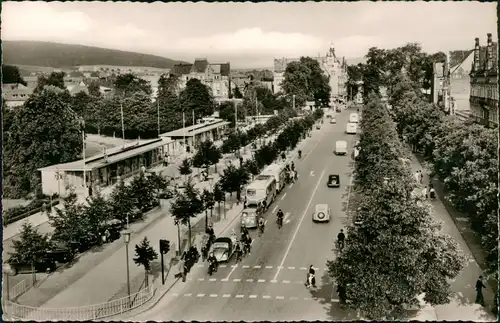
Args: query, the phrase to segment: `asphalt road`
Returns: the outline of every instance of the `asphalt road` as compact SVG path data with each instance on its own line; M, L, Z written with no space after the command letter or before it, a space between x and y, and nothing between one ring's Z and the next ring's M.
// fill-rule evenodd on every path
M251 254L245 257L241 263L235 264L234 258L227 264L221 265L218 271L211 276L207 275L207 263L199 264L190 272L187 283L179 283L172 288L154 308L130 319L135 321L156 320L191 321L244 321L265 320L269 321L302 320L328 320L349 318L348 314L341 310L331 281L326 279L326 260L334 258L333 246L336 235L346 224L347 219L343 210L348 197L347 190L350 180L354 136L345 134L345 126L350 110L337 114L337 124L330 124L327 118L319 131L314 128L313 134L304 147L302 159L296 162L299 178L298 182L287 187L278 197L266 214L266 232L259 238L256 232L252 232L253 241ZM316 204L328 204L332 212L331 223L312 223L312 215ZM313 292L304 287L307 270L310 264L317 268L316 275L318 290ZM336 156L333 152L336 140L344 140L348 142L348 156ZM341 188L327 188L326 183L329 174L339 174L341 178ZM285 213L284 227L278 230L275 220L278 207ZM233 225L226 230L227 235L239 224L237 220Z

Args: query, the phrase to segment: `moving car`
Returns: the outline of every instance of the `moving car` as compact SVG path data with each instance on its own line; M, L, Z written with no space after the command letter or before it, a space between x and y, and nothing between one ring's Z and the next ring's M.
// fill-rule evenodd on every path
M358 123L359 121L359 117L358 113L351 113L349 116L349 122L352 123Z
M357 125L358 124L354 123L349 122L348 124L347 122L346 129L346 133L349 134L356 134L357 132Z
M340 179L339 175L335 174L331 174L328 176L327 187L340 187Z
M313 222L329 222L330 220L331 211L327 204L317 204L315 208L315 212L313 214L312 218Z
M321 124L318 123L316 126L316 130L317 128L318 130L321 128Z
M231 257L234 253L237 241L235 235L230 237L222 237L216 238L211 247L210 252L213 252L214 256L218 262L228 262Z
M257 228L258 224L258 218L259 218L261 214L261 210L258 208L245 208L241 213L240 219L241 221L241 225L243 228L243 224L246 228Z
M330 120L330 124L336 124L336 117L334 116L332 116Z
M347 142L345 141L336 141L335 152L335 154L340 155L346 155L347 153Z
M341 112L341 107L337 105L335 110L337 111L335 112Z

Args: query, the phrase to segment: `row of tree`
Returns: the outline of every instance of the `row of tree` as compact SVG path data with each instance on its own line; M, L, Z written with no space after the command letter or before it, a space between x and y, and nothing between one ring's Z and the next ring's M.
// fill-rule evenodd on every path
M159 193L167 188L168 182L161 175L151 174L147 176L142 173L136 176L127 186L122 180L113 191L109 199L105 199L98 190L88 199L86 204L78 203L77 196L73 191L63 199L63 209L56 208L54 213L48 213L49 222L54 231L50 238L26 227L23 227L19 240L13 240L13 251L10 255L9 262L27 264L43 262L48 250L54 248L56 244L62 242L67 246L69 254L73 256L77 251L82 252L92 247L103 243L102 236L111 228L110 221L115 219L124 224L133 222L142 218L143 214L159 204ZM22 234L26 229L30 234Z
M213 184L213 191L205 189L201 192L194 187L190 180L185 183L183 192L177 191L175 199L171 206L171 215L175 217L176 223L188 226L189 238L191 234L191 224L190 219L205 211L207 216L208 211L212 211L217 202L219 207L225 200L226 193L231 194L235 192L238 200L240 200L242 187L248 183L251 177L257 175L268 165L274 162L284 152L289 149L294 149L307 132L311 130L316 120L322 117L323 111L319 109L312 114L303 119L290 121L286 127L278 136L276 141L263 144L260 148L255 150L252 158L242 163L238 167L232 164L225 169L219 181ZM198 166L207 166L217 164L218 158L211 159L206 156L217 156L217 150L211 142L207 142L202 145L193 158L192 162L186 159L179 168L181 174L188 175L192 172L190 168L194 163L195 159L203 162L198 162ZM240 149L243 143L249 144L261 137L265 132L260 133L260 135L250 136L246 133L237 132L225 141L222 147L227 146L226 141L239 143L231 149ZM277 129L288 122L285 116L281 115L273 119L268 120L264 129Z
M450 281L455 278L467 262L457 244L450 237L440 233L440 225L433 220L428 202L419 194L415 194L417 184L404 157L404 150L399 140L395 125L378 96L372 93L363 111L363 117L361 121L360 152L355 165L354 176L355 184L353 205L356 209L356 217L362 220L361 224L348 227L346 246L340 255L334 260L327 263L329 273L346 292L345 296L350 300L349 306L361 312L363 317L370 319L395 319L402 318L408 308L418 304L417 296L425 292L424 300L432 306L449 302L450 290Z
M443 182L451 201L456 209L467 214L472 227L482 238L483 247L487 254L488 273L496 275L498 271L498 163L498 136L497 129L488 129L481 125L468 122L461 122L452 116L448 116L440 109L425 100L411 81L404 76L400 76L394 90L391 101L394 119L397 123L398 134L407 141L417 151L421 151L433 175Z

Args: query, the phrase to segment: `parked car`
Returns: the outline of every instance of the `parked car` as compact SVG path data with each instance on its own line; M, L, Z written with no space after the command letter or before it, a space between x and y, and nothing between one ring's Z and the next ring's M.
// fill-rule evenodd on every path
M35 272L52 272L57 268L56 261L49 257L45 257L41 260L34 264ZM25 273L32 273L32 263L23 263L12 260L9 259L8 263L14 275Z

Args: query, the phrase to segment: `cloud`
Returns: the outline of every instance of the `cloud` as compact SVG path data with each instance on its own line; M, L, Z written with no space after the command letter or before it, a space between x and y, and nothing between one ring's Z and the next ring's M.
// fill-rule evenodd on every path
M231 55L235 55L240 54L249 55L261 54L259 55L294 56L302 55L305 53L315 53L318 51L324 51L326 42L322 39L314 36L298 33L285 33L265 31L259 28L244 28L233 32L221 33L206 37L201 37L185 38L173 43L168 46L171 51L189 53L198 53L209 56L224 53Z
M57 11L54 5L42 2L32 2L28 3L16 2L8 2L2 4L3 8L2 13L2 37L5 39L28 40L45 40L49 41L66 40L71 37L75 37L90 30L92 25L92 21L89 17L82 13L77 11Z

